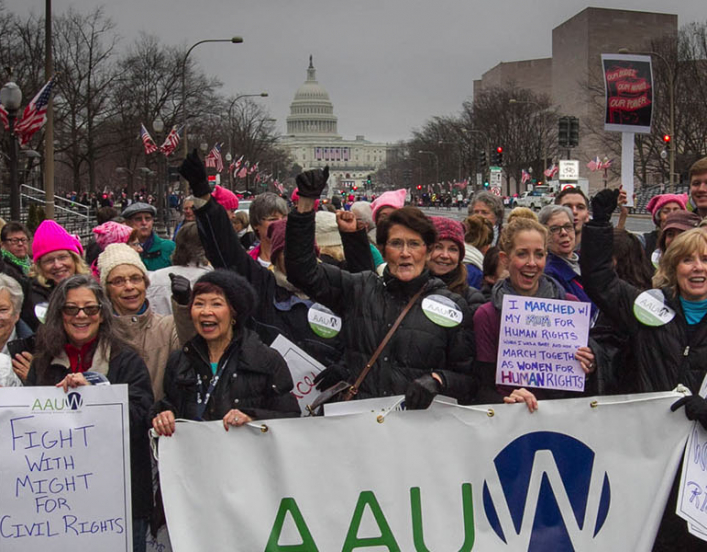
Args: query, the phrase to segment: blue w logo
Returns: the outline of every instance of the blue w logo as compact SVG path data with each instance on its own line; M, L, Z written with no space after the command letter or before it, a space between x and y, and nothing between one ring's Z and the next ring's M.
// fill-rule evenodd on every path
M544 551L572 551L586 549L601 529L607 517L610 503L610 487L608 474L596 464L596 455L588 446L573 437L553 432L536 432L519 437L502 450L494 460L495 471L485 480L483 492L483 505L489 523L498 536L511 550Z
M82 406L83 402L82 398L80 394L76 392L72 392L67 395L66 399L66 403L70 408L72 410L76 410Z

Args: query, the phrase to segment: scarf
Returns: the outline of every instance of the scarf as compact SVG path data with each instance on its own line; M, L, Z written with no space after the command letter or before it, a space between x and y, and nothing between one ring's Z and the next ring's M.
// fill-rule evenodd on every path
M80 348L78 348L69 343L66 344L64 348L69 360L71 372L74 373L82 373L88 370L92 367L93 357L96 341L96 337L94 339L86 343Z
M541 298L556 299L562 300L566 299L566 293L563 287L553 278L544 274L540 277L538 289L533 297ZM491 300L495 308L500 311L502 309L503 299L504 295L519 295L513 287L510 281L510 277L497 282L492 289Z
M22 271L24 275L27 275L32 264L32 259L28 256L23 260L17 257L9 251L2 249L1 252L3 257L13 264L19 267Z

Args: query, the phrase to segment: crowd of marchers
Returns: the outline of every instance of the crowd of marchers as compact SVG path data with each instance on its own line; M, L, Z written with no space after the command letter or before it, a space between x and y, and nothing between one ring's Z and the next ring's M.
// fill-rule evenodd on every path
M220 421L226 431L258 420L301 416L287 363L270 345L281 335L325 366L314 381L328 401L404 395L407 409L427 409L438 393L454 398L461 404L522 403L533 413L546 400L591 395L669 391L682 384L693 393L673 405L707 428L707 401L698 395L707 370L707 233L702 221L707 214L707 158L695 163L689 173L690 195L656 195L649 204L656 230L640 235L624 230L626 196L620 189L604 189L589 200L579 188L566 188L538 213L520 207L505 215L501 198L484 191L472 196L465 221L429 216L406 202L406 190L386 191L372 202L358 201L342 211L319 199L328 180L328 169L300 173L294 204L271 192L255 196L247 212L238 211L238 199L230 190L209 185L204 165L195 151L179 167L192 192L181 204L181 219L172 236L162 238L155 230L156 209L148 202L133 201L120 212L107 204L98 209L98 223L87 246L51 219L43 221L33 234L19 221L6 222L0 232L0 386L45 385L70 388L101 383L128 384L134 551L144 551L147 529L157 530L163 520L152 485L148 430L167 438L179 430L175 420ZM503 298L513 295L590 303L591 325L588 343L574 351L586 379L583 393L496 385L496 369ZM690 550L700 545L675 514L675 485L656 542L654 550ZM670 314L648 324L634 309L638 296L649 289ZM430 313L430 305L452 322L444 323ZM615 229L610 219L617 208L623 212Z

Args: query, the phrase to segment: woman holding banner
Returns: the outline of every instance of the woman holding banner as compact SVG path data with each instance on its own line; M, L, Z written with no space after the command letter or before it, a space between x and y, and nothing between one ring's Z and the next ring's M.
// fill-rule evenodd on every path
M258 419L300 416L300 410L297 401L291 393L293 382L287 365L278 352L264 345L255 333L246 327L257 301L254 290L245 279L228 270L219 269L202 275L195 284L190 303L191 318L198 335L169 357L164 379L164 398L153 406L152 428L160 435L169 437L175 433L175 418L203 421L222 420L226 432L232 426L239 427Z
M500 402L526 402L531 411L538 406L535 396L524 388L497 387L495 383L503 298L507 295L513 295L551 299L577 301L575 296L567 293L558 282L544 273L547 256L548 230L538 222L530 219L517 218L505 227L499 241L501 262L506 266L509 276L495 284L492 291L491 301L479 307L474 316L474 330L476 341L476 359L475 374L479 378L480 388L475 402L483 403ZM590 347L579 347L575 356L587 376L595 370L595 357ZM544 398L562 398L573 396L572 392L538 389L537 396Z
M149 374L143 361L116 330L110 304L98 282L88 275L75 275L61 281L52 294L44 323L38 331L36 352L25 385L54 386L61 387L67 392L71 388L107 381L112 384L128 384L129 401L131 475L133 532L133 551L145 552L147 527L152 508L152 485L149 449L147 416L153 397Z

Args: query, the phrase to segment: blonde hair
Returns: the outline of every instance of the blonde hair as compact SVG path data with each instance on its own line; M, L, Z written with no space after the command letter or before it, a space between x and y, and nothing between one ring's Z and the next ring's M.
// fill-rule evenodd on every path
M28 274L30 278L34 278L42 287L50 287L49 280L45 277L38 261L34 260L31 266ZM83 258L79 256L76 252L70 250L66 250L72 258L75 266L75 270L74 275L87 275L91 273L90 269Z
M653 278L653 286L658 288L667 287L672 289L676 296L679 294L676 271L679 261L697 251L703 251L707 254L707 234L700 228L695 228L684 232L677 236L660 258L659 268Z
M320 255L326 255L333 258L338 262L342 262L345 260L344 251L343 245L333 245L331 246L324 246L320 247Z
M526 231L536 231L542 236L546 249L547 243L548 231L546 227L542 225L536 220L528 218L517 217L504 227L499 238L499 246L500 250L509 255L514 250L516 236L521 232Z
M489 246L493 243L494 233L494 229L492 223L480 215L473 215L466 218L463 224L465 228L465 242L475 247L480 250L485 247Z
M516 218L524 218L533 220L538 221L538 217L530 208L524 207L515 207L510 213L507 220L506 224L510 223L510 222Z

